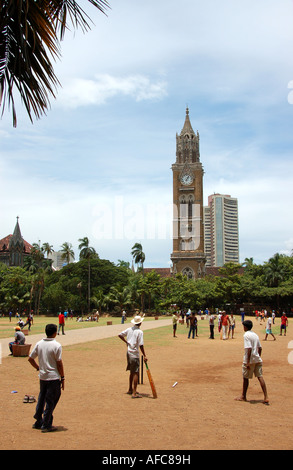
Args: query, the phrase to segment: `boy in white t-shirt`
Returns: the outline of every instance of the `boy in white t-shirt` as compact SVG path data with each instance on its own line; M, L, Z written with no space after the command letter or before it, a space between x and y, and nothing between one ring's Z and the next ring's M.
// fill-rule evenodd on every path
M34 417L36 421L32 428L43 430L41 432L48 432L57 431L56 427L52 426L53 418L53 412L58 402L61 395L61 389L64 390L64 369L62 359L62 345L55 340L57 333L57 325L53 324L48 324L45 329L47 337L38 342L35 346L28 359L31 365L39 372L40 386L40 391ZM35 361L38 357L38 363Z
M262 349L260 341L258 335L252 331L253 323L249 320L245 320L242 324L245 332L244 337L244 354L242 370L243 374L243 388L242 395L234 400L241 401L247 401L246 397L249 384L249 380L253 378L254 374L258 379L264 394L264 398L263 403L267 405L269 404L269 402L266 385L262 375L262 362L261 355Z

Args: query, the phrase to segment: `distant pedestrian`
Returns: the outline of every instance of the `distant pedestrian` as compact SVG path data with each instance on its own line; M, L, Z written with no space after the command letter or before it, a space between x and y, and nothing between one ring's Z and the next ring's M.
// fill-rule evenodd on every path
M29 331L31 330L32 318L31 314L29 313L25 324L23 325L22 329L27 325L28 325L28 329Z
M230 321L229 325L229 329L228 338L230 338L230 333L233 340L234 338L234 334L236 326L236 319L233 313L229 316L229 321Z
M222 312L220 311L218 315L218 330L220 334L222 327L222 320L221 322L222 316Z
M213 314L209 313L209 324L210 334L209 339L214 339L214 324L215 316Z
M275 317L276 315L274 309L272 312L272 319L274 325L275 323Z
M224 310L222 313L221 323L222 321L222 338L223 340L227 340L228 338L228 334L230 322L230 320L226 312Z
M172 317L173 334L173 337L178 337L176 336L178 320L179 318L179 314L176 312L175 311Z
M192 332L192 339L196 338L195 337L195 333L197 337L197 318L194 312L192 312L189 318L189 329L188 338L189 340Z
M191 315L191 310L190 307L186 313L186 326L188 329L189 323L189 322Z
M242 395L234 400L241 401L247 401L247 392L249 385L249 380L253 378L253 374L257 377L261 386L264 396L263 403L267 405L269 404L269 402L266 385L262 375L262 361L261 357L262 349L259 339L258 335L252 331L253 325L252 320L247 320L243 322L244 336L244 354L242 370L243 376L243 386Z
M282 332L284 329L284 336L286 336L286 332L288 325L288 319L285 313L284 311L281 317L280 335L281 336L282 336Z
M273 337L274 341L276 340L276 339L273 333L272 332L272 318L270 317L268 317L266 327L266 335L264 340L266 341L269 334L270 335Z
M65 335L64 329L65 323L65 318L63 313L61 312L58 317L59 323L58 332L58 336L61 328L62 331L62 335Z

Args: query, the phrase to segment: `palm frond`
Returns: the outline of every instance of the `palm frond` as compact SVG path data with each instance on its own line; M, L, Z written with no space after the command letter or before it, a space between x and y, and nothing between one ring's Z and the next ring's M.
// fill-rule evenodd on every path
M14 128L17 124L14 96L14 88L16 88L32 122L34 116L38 118L47 111L50 105L49 98L55 96L56 89L60 85L49 57L55 59L60 57L60 46L57 32L63 38L66 30L71 22L74 28L81 27L84 32L90 29L89 23L90 18L75 0L1 0L0 5L0 111L4 112L6 105L12 108ZM109 6L107 0L87 0L96 8L104 14Z

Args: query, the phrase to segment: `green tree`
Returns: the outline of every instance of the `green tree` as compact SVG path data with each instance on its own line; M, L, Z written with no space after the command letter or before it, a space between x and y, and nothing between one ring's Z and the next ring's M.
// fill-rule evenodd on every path
M136 242L132 248L132 249L131 253L134 260L135 264L140 265L141 271L142 269L142 273L144 276L144 271L143 267L145 260L145 253L143 252L143 248L141 244Z
M110 289L107 300L112 303L119 306L119 311L122 312L123 307L131 305L131 294L130 289L127 285L127 287L118 288L113 286Z
M90 270L91 263L91 259L98 257L98 255L95 250L94 248L89 246L89 241L88 237L84 237L84 238L78 240L80 243L78 249L79 247L80 253L80 260L86 259L88 263L88 313L90 313L90 307L91 287L91 268Z
M65 261L66 261L67 264L69 264L71 259L75 259L75 255L72 246L72 244L67 242L64 242L61 247L61 259Z
M52 244L51 246L48 242L44 243L43 242L42 248L42 252L45 253L47 258L48 258L48 256L54 252L53 248Z

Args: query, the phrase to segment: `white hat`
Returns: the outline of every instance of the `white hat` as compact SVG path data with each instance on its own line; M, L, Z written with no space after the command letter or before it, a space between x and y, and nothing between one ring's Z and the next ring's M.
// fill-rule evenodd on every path
M144 314L142 317L138 315L134 317L131 321L132 324L137 325L141 323L142 323L142 322L144 319Z

